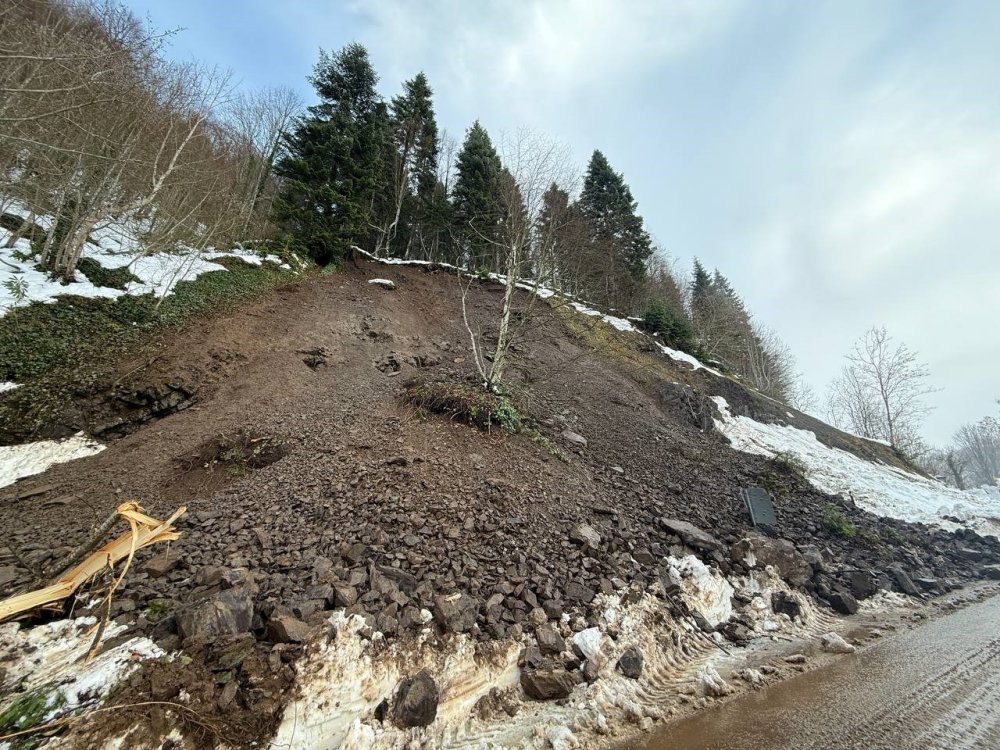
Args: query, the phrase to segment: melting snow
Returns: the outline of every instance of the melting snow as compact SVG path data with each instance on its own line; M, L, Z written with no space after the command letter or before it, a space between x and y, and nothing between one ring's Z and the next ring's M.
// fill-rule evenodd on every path
M12 382L0 381L0 393L11 391L21 386L20 384Z
M103 450L105 446L80 433L73 437L62 440L49 440L10 446L0 446L0 488L13 483L20 478L40 473L48 469L52 465L95 454Z
M764 424L743 416L732 416L725 398L716 396L714 400L722 416L715 424L737 450L770 457L782 452L791 453L807 467L809 480L817 488L830 494L850 494L861 507L874 513L910 521L947 525L944 515L961 519L965 525L982 533L998 535L1000 529L1000 487L985 487L969 490L957 490L936 481L884 464L869 462L849 452L829 447L820 442L812 432L785 425Z

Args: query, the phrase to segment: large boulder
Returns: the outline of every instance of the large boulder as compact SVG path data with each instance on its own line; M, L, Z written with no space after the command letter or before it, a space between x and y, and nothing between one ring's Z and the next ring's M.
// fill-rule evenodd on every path
M858 610L858 601L849 593L840 591L831 593L828 599L830 605L838 612L845 615L854 615Z
M733 562L741 564L748 568L772 566L779 576L795 587L803 587L813 574L813 568L792 542L784 539L774 539L758 534L750 534L730 547L730 557Z
M659 523L666 530L680 537L683 542L689 546L694 548L711 551L721 549L722 545L714 536L688 522L676 519L662 518Z
M425 669L416 675L403 681L398 688L394 702L392 715L394 723L401 728L423 727L431 724L436 717L440 696L440 692L435 680Z
M856 599L861 600L871 597L877 592L878 588L877 579L870 572L863 570L857 570L851 573L850 579L851 593Z
M441 628L447 632L462 633L471 629L476 622L479 608L478 603L475 599L464 593L455 593L446 595L439 595L435 597L433 615L435 620Z

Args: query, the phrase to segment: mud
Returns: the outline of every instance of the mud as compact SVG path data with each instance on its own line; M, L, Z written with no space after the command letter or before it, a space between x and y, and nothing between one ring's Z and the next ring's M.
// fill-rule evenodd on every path
M838 659L831 664L755 693L748 694L666 728L651 741L631 747L646 750L720 750L738 747L742 750L790 750L840 748L847 750L898 750L905 747L925 750L1000 749L1000 598L995 591L989 598L935 619L917 628L887 636L856 654Z

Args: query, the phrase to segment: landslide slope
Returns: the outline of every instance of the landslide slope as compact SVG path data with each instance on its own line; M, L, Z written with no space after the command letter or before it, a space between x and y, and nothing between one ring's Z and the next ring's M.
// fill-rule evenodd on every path
M218 582L218 569L248 568L256 579L253 632L263 655L282 632L268 623L283 613L317 624L335 607L346 606L391 638L415 632L440 593L464 592L474 608L473 635L489 641L528 630L527 613L539 606L554 620L564 612L587 615L594 594L656 583L660 559L693 551L724 572L741 572L725 550L751 528L737 493L741 486L764 485L775 495L779 535L801 546L816 545L824 558L805 587L819 595L849 588L852 569L887 571L893 563L943 581L974 576L969 547L987 560L998 553L992 542L879 518L815 490L792 465L736 451L713 427L713 396L724 395L734 412L815 430L822 442L891 464L901 460L883 446L855 439L720 377L667 357L642 334L624 333L567 307L540 304L515 350L510 383L526 428L519 433L487 432L409 406L402 396L413 382L475 382L458 280L444 270L363 263L276 290L240 311L195 324L162 345L153 359L119 364L120 379L102 400L81 404L80 420L111 435L118 424L123 435L99 455L60 465L0 491L0 543L12 575L5 592L30 583L30 566L43 566L78 544L116 504L135 498L153 515L164 517L180 504L187 505L174 560L147 563L157 550L145 550L116 597L112 612L170 649L180 645L176 614ZM253 733L264 737L292 677L276 670L271 691L242 676L236 706L254 717ZM493 282L475 283L470 291L468 311L474 326L487 330L499 312L501 288ZM715 535L722 550L690 549L661 519L685 520ZM831 506L859 531L848 540L827 523ZM573 530L583 523L600 538L586 547ZM158 398L184 401L159 411L142 406ZM391 279L395 291L368 284L372 277ZM587 439L585 448L564 438L567 429ZM243 714L229 708L226 720L238 725ZM442 620L443 629L467 627Z

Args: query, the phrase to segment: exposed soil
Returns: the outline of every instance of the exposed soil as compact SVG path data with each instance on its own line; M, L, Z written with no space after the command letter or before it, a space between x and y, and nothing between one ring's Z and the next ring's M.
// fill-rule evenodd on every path
M158 550L145 550L115 600L113 612L170 649L181 645L175 612L219 590L217 569L247 568L254 579L253 644L241 662L220 669L203 645L189 638L184 645L196 666L182 674L173 666L147 666L128 688L131 701L185 691L198 698L205 747L220 738L240 747L268 735L283 703L298 645L278 642L269 621L282 614L318 626L333 607L346 606L392 638L421 628L420 609L434 610L436 594L462 591L473 609L472 634L486 641L518 633L539 606L553 620L566 610L584 615L595 593L620 591L632 582L654 584L662 556L695 552L724 571L739 570L724 551L689 550L659 519L683 519L711 532L727 547L751 527L737 494L741 486L765 484L775 497L779 535L801 546L816 545L827 563L805 586L816 594L848 589L851 569L872 570L885 588L899 586L885 571L894 561L942 591L976 576L981 563L1000 560L1000 545L972 534L954 534L876 517L822 494L784 465L736 451L712 429L710 395L724 395L735 411L764 420L807 420L732 383L656 354L642 336L612 335L596 320L542 305L515 351L511 374L524 431L481 430L405 404L404 390L415 382L476 382L456 279L443 271L366 264L276 290L240 312L197 323L163 344L153 359L121 363L119 384L88 418L107 437L122 434L100 455L59 466L0 491L0 565L14 565L17 575L0 593L30 584L30 568L42 566L84 539L114 505L134 498L158 518L185 504L177 562L165 567L144 565ZM486 330L500 304L500 287L482 283L469 295L469 317ZM862 533L850 540L832 535L822 520L831 501ZM170 406L137 422L128 409L150 414L149 403L126 404L120 394L154 394ZM852 439L824 426L802 423L830 444L851 448ZM579 523L591 526L601 537L596 545L581 544L572 532ZM877 445L852 446L887 461L899 461ZM367 284L374 275L394 281L395 292Z

